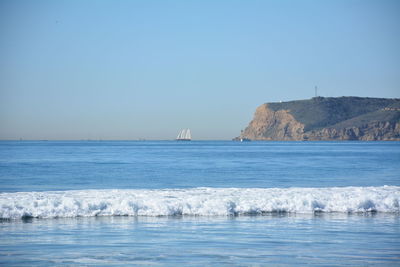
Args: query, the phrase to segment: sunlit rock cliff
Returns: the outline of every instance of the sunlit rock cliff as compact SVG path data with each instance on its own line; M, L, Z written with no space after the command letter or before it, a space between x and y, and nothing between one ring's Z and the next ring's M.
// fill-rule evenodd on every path
M253 119L241 134L236 140L243 138L254 140L400 140L400 99L369 98L359 97L342 97L334 98L316 97L311 99L276 103L265 103L257 108Z

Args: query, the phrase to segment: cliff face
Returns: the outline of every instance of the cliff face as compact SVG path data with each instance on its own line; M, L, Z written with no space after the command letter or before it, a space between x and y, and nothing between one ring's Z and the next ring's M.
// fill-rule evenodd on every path
M394 99L365 98L353 97L328 98L317 97L310 100L305 100L277 103L267 103L262 105L257 108L253 119L238 138L247 138L253 140L400 140L400 99Z
M324 128L320 130L308 132L303 135L303 140L353 140L372 141L383 140L400 141L400 123L390 122L372 122L364 125L360 127L348 127L340 129L332 128Z
M288 110L280 110L276 111L269 109L268 104L264 104L257 108L255 113L254 118L249 125L242 134L242 138L243 137L256 140L297 140L303 138L304 130L304 124L299 122L290 114Z

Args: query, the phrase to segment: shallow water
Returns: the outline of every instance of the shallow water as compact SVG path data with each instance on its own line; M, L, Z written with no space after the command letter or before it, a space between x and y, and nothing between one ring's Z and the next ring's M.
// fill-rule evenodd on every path
M11 142L1 141L0 146L0 212L2 219L0 223L0 265L10 266L97 265L120 265L125 264L174 266L178 265L291 266L298 264L309 264L319 266L364 266L369 265L396 266L400 265L400 142L256 142L242 143L223 141L199 141L182 143L170 141L140 142L110 141L33 141Z
M398 266L400 259L400 237L399 216L391 214L378 215L355 215L332 214L328 215L292 215L228 217L105 217L58 219L35 219L10 223L1 222L0 257L3 265L34 265L47 266L68 264L87 265L117 265L126 264L149 265L179 265L216 266L227 265L239 266L248 265L280 265L287 266L299 264L307 264L319 266L334 265L371 265Z

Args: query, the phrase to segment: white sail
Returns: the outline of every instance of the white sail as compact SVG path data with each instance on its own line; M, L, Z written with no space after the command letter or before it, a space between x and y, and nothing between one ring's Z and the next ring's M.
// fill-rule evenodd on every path
M191 134L190 129L186 129L185 135L185 139L186 139L190 140L191 138Z
M185 129L182 129L179 133L176 139L179 140L179 139L183 139L184 137Z
M182 129L179 133L176 139L177 140L184 140L188 141L191 140L191 134L190 129Z

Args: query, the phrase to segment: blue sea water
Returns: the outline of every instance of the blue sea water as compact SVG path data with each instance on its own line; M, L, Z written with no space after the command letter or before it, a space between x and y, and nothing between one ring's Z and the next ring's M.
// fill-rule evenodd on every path
M254 142L206 141L179 142L171 141L0 141L0 265L52 266L57 265L158 265L171 266L182 265L205 266L290 266L301 264L320 266L400 266L400 142Z

